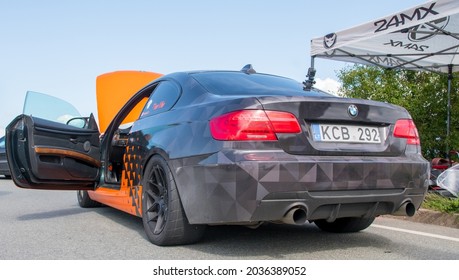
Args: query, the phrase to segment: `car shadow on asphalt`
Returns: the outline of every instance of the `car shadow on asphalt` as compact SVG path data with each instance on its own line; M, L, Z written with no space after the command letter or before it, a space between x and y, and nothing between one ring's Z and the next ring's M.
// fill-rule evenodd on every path
M226 258L234 258L242 256L246 258L261 258L265 257L275 259L289 259L296 254L313 253L318 252L338 250L347 250L357 247L373 247L386 248L390 241L386 238L363 231L358 233L338 234L324 232L319 229L313 224L307 224L299 226L291 225L281 225L268 223L256 229L252 229L241 226L221 226L209 227L204 238L198 243L191 246L195 249L212 255L216 255ZM319 256L321 260L325 256Z
M7 195L12 193L10 192L4 191L0 191L0 196L2 196Z
M353 248L369 247L378 248L383 251L390 247L391 241L383 236L363 231L358 233L342 234L334 234L321 231L313 224L306 224L301 226L272 224L267 223L256 229L252 229L242 226L208 226L202 239L195 244L181 246L189 250L203 253L210 259L214 258L219 259L223 258L231 259L235 258L254 259L294 259L296 254L311 253L311 259L328 259L323 255L325 251L341 250L349 250ZM76 205L71 208L23 215L17 218L22 220L48 219L82 214L86 212L92 212L107 218L120 225L137 233L143 240L148 241L140 218L110 207L103 207L84 209ZM323 252L318 256L312 253ZM183 255L183 259L188 258Z
M93 211L100 215L110 219L120 225L135 231L144 239L147 240L144 230L141 218L122 211L108 206L100 206L102 207L90 208L84 209L87 211Z
M27 214L20 216L16 219L23 221L31 220L50 219L67 216L77 215L85 212L86 210L85 209L75 208L70 208L66 209L61 209L43 212L42 212Z
M213 255L216 259L227 258L242 258L249 259L254 258L258 259L264 257L272 259L290 259L296 254L323 252L329 250L347 250L359 247L365 247L380 248L381 252L385 253L386 248L390 247L391 241L385 237L364 231L356 233L342 234L336 234L324 232L319 229L313 224L308 223L302 226L273 224L267 223L256 229L251 229L244 226L208 226L202 239L195 244L181 246L193 251L198 251L203 253L211 259ZM121 225L137 232L140 238L148 241L143 227L142 219L109 207L94 208L93 210ZM328 257L319 256L320 260ZM188 259L184 255L182 259ZM151 246L156 247L152 243Z

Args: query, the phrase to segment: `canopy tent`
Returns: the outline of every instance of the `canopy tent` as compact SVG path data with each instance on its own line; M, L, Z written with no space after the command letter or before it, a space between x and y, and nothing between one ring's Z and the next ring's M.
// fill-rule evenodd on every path
M308 72L308 80L304 82L305 89L311 88L314 82L314 59L317 57L361 64L378 66L390 69L422 70L443 73L448 73L448 89L447 138L450 132L450 98L452 73L459 71L459 0L438 0L427 2L409 9L339 32L333 33L311 40L311 67Z

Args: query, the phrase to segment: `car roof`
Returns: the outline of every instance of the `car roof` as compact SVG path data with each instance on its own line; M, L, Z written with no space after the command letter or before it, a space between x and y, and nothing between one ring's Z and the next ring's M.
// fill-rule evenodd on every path
M285 79L286 81L290 81L301 85L301 83L291 78L283 76L265 73L247 73L242 71L228 70L192 70L190 71L176 72L164 76L159 79L166 79L170 78L175 79L182 81L185 79L194 78L194 74L217 74L222 73L247 75L252 76L258 76L271 77L281 79ZM324 96L335 97L339 97L330 93L313 87L311 90L307 91L312 95ZM201 86L205 87L202 83Z

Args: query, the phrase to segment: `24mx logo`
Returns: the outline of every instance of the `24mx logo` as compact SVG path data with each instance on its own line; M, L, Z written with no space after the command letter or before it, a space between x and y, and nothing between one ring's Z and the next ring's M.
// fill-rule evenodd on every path
M413 43L409 43L405 44L404 42L400 41L395 41L391 39L390 42L383 44L385 45L389 45L393 47L398 47L406 49L413 50L421 52L423 52L430 47L426 45L420 45Z
M408 22L417 20L421 20L425 18L430 14L435 15L440 14L433 9L436 3L434 2L428 7L422 7L416 8L413 12L411 16L406 14L402 13L395 15L388 19L384 19L374 22L374 24L377 28L375 31L375 33L383 31L388 29L393 26L397 27L401 25L403 26Z
M375 64L382 65L386 67L396 67L403 64L404 62L397 59L393 57L385 57L374 55L372 55L368 54L368 61L369 61Z

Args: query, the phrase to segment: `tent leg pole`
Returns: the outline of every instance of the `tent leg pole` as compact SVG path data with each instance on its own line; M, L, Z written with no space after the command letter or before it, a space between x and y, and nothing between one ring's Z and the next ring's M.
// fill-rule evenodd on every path
M310 91L315 83L314 77L315 78L316 71L314 68L314 63L315 57L313 56L311 56L311 65L306 76L307 78L303 83L303 90L308 91Z
M451 114L451 87L453 76L452 71L453 65L451 64L449 65L448 66L448 79L447 98L447 120L446 139L446 147L447 159L449 163L450 164L451 164L450 159L449 143L450 139L450 134Z

